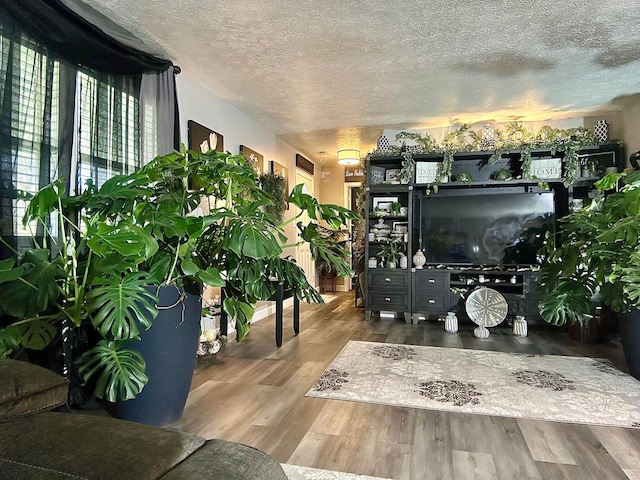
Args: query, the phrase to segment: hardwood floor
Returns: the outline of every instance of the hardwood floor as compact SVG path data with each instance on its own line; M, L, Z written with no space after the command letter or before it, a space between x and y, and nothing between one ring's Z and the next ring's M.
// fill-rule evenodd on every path
M253 324L248 338L240 343L230 342L209 365L200 365L194 373L192 388L183 417L170 427L211 438L219 438L245 443L269 453L280 462L394 479L577 479L640 479L640 429L604 427L454 413L312 398L303 396L349 340L354 340L516 352L586 356L609 359L621 369L625 369L619 343L614 340L602 345L585 346L569 339L567 334L531 326L528 338L514 337L509 328L499 328L486 340L477 340L472 333L474 324L461 322L459 334L447 334L439 321L428 321L409 326L401 319L381 319L375 316L365 322L363 310L354 308L352 292L328 295L331 301L321 306L301 304L300 335L294 337L291 327L291 309L285 309L284 343L280 349L275 346L273 316Z

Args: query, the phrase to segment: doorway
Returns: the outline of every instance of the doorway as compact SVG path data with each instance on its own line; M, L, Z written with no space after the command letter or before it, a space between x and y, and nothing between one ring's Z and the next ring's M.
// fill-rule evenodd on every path
M311 250L308 242L304 242L296 247L296 256L298 264L304 271L308 281L313 287L317 287L315 267L311 254ZM295 185L302 184L304 193L314 196L314 178L310 175L296 169L295 180ZM304 222L302 224L307 224L310 219L305 211L298 221ZM295 206L294 213L296 217L300 213L300 209ZM296 227L296 237L297 243L301 241Z

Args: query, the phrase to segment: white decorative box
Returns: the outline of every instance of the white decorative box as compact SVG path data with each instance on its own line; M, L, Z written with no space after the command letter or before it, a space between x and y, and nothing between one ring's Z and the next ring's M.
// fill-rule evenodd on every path
M540 159L534 159L531 163L531 176L536 178L547 179L560 178L562 175L562 163L560 158L544 158Z
M415 183L421 184L424 183L431 183L436 182L440 174L441 168L441 162L416 162L415 169L416 174L416 178Z

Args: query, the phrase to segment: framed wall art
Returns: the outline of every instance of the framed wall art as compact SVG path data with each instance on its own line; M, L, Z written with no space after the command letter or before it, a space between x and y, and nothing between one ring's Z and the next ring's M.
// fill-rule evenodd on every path
M210 149L220 152L224 152L224 136L192 120L188 120L188 149L199 152L206 151Z
M391 197L388 196L384 197L374 197L372 201L373 209L376 210L389 212L393 202L398 202L398 197Z
M254 165L254 168L260 176L264 171L264 159L263 155L243 145L240 145L240 154L244 156L248 161Z
M270 160L269 163L269 172L281 176L286 180L288 185L288 171L286 167L274 160Z
M369 166L370 184L373 185L380 184L385 181L385 168L377 166L371 165Z
M391 183L400 183L400 175L401 169L387 169L385 175L385 181Z

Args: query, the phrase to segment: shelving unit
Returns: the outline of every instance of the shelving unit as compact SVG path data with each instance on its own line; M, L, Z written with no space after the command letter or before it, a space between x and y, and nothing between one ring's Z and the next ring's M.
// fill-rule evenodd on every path
M534 268L528 270L496 268L488 269L459 268L455 265L427 265L422 269L415 269L411 259L421 244L421 218L417 210L424 195L438 195L433 188L433 183L416 182L415 171L412 179L398 177L405 158L376 156L367 158L367 194L366 231L370 233L375 224L380 221L392 229L397 222L406 222L408 236L400 242L409 264L407 269L385 267L366 263L365 317L369 318L375 311L400 313L407 322L418 323L418 319L434 315L440 316L460 304L460 291L485 286L496 289L504 295L509 306L509 316L524 315L531 321L539 317L537 305L541 297L537 290L538 275ZM519 151L505 152L501 160L492 166L487 163L493 152L463 152L455 154L451 176L468 171L474 179L468 182L440 182L437 187L457 196L453 189L463 195L470 190L484 189L488 192L496 189L529 192L538 192L540 179L544 181L554 193L556 219L569 213L574 200L579 199L586 205L594 184L609 167L621 171L624 165L623 148L618 144L584 148L579 153L580 165L574 183L567 187L563 185L560 171L556 169L557 175L550 178L521 179L522 165ZM532 170L545 171L540 165L562 164L552 160L563 156L559 153L552 155L548 149L535 149L531 152ZM398 200L408 214L376 216L376 204ZM377 258L379 252L388 242L375 236L365 243L366 259ZM443 155L414 155L414 162L443 162ZM494 180L491 173L509 167L513 178L509 180ZM534 164L545 160L545 164Z
M365 243L366 273L365 312L366 319L370 317L373 311L386 311L403 313L407 322L411 322L409 293L410 277L411 233L412 211L410 203L410 194L412 189L409 185L386 184L372 186L367 189L366 199L367 205L366 222L368 234L374 236ZM391 243L395 244L406 258L407 263L403 268L398 265L391 269L381 261L380 252ZM382 213L389 208L392 202L398 202L404 214ZM397 162L386 163L391 168L397 171L399 166ZM379 234L384 230L388 231L386 235ZM376 262L375 268L370 262Z

